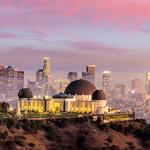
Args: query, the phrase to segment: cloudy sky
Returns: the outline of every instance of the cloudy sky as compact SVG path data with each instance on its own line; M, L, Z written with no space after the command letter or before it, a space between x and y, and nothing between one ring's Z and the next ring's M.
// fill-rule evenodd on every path
M27 75L32 76L35 70L42 66L42 57L47 56L51 58L53 66L53 72L59 76L61 76L59 72L64 75L69 71L83 71L86 64L96 64L99 75L104 70L110 70L113 74L116 81L128 80L134 78L141 78L146 71L150 71L150 0L0 0L0 64L8 65L13 64L20 69L26 70Z

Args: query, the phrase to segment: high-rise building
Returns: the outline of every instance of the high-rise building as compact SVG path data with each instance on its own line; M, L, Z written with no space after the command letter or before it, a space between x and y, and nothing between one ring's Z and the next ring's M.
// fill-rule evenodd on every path
M49 57L44 57L44 61L43 68L38 70L36 73L36 79L35 83L33 80L33 85L30 81L30 83L32 86L35 92L34 91L34 95L38 95L35 93L39 93L37 92L35 91L40 91L40 94L42 90L42 94L39 95L44 95L51 96L54 92L55 94L55 90L52 86L52 77L50 65L50 61Z
M23 71L19 71L16 67L10 66L0 66L0 94L2 95L8 100L15 99L13 98L17 97L18 91L24 87L24 73Z
M145 88L147 88L145 90L146 96L150 96L150 72L147 72L146 75L146 84Z
M86 72L82 72L82 78L83 80L87 80L93 83L94 84L95 84L95 80L96 66L94 65L87 65L86 68Z
M105 93L108 99L110 93L111 87L111 75L110 71L104 71L102 75L102 88Z
M140 79L133 79L135 80L131 80L131 91L136 91L134 92L142 93L142 84Z
M50 64L50 58L48 57L44 57L44 61L43 70L43 75L46 76L47 76L51 75Z
M24 71L18 71L17 74L17 83L18 81L17 86L17 90L19 91L24 88Z
M82 72L82 79L85 80L89 80L89 73L87 72Z
M68 75L68 79L70 82L74 81L78 79L78 76L77 72L69 72Z
M116 92L118 88L118 91L120 91L120 98L125 98L125 91L126 93L125 89L125 85L123 84L116 84L115 86Z
M86 66L86 70L88 78L88 80L95 84L95 78L96 70L96 66L94 65L90 65L92 64Z
M39 69L36 73L36 82L40 83L41 85L43 82L43 69Z
M87 72L92 75L95 75L96 71L96 66L94 65L87 65L86 68L86 72Z

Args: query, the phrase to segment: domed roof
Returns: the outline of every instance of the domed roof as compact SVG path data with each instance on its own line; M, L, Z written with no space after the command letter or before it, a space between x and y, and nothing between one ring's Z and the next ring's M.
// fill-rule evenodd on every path
M28 88L24 88L20 90L18 94L18 97L21 98L29 98L27 99L32 98L33 98L33 95L30 89Z
M96 90L92 95L92 100L105 100L106 98L106 96L104 92L102 91L104 90Z
M75 94L79 95L83 95L81 94L87 95L91 95L89 94L93 95L92 94L96 89L96 88L93 83L90 82L86 80L80 79L81 80L76 80L70 83L67 87L65 91L65 94L70 95L68 94L73 95L77 95Z

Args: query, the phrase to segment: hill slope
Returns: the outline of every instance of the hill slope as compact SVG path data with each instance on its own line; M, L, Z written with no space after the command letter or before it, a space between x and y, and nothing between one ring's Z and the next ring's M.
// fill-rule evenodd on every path
M0 123L0 149L7 150L23 149L28 150L28 149L39 150L98 150L150 150L150 140L149 131L150 126L144 123L136 122L127 122L113 123L106 125L99 125L99 123L93 123L86 119L73 119L71 120L63 119L47 121L32 121L24 120L22 121L6 120Z

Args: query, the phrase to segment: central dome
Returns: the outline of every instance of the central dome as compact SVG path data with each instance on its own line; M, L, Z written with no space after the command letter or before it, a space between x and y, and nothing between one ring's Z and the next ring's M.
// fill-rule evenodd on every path
M73 95L77 95L75 94L79 95L83 95L81 94L88 95L92 95L92 94L96 89L95 85L92 83L86 80L85 80L79 79L81 80L77 80L70 83L67 87L65 91L65 94L70 95L68 94Z

